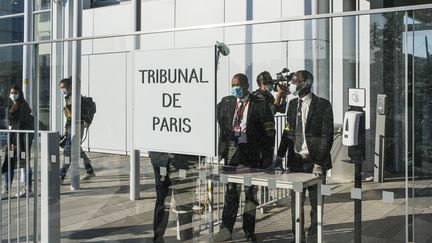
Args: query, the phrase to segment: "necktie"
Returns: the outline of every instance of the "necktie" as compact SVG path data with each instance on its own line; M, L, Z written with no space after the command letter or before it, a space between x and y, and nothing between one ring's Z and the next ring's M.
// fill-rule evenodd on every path
M238 137L240 136L241 128L240 126L243 114L244 102L241 100L239 100L237 106L236 114L235 115L234 122L233 126L234 126L233 130L235 134L236 137Z
M303 131L302 112L302 101L303 100L299 99L299 104L297 110L296 128L295 133L295 150L296 152L300 152L302 148L303 142Z

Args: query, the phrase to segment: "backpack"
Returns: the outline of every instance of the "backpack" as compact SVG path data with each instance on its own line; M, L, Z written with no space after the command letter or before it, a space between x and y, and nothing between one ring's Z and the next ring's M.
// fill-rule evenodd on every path
M81 103L81 119L85 122L89 124L91 124L93 120L94 116L94 115L96 112L96 104L93 100L92 97L82 96Z

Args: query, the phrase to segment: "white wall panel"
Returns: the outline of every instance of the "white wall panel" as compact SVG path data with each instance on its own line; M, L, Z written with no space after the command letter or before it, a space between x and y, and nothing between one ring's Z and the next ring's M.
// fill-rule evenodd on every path
M142 17L141 21L142 27L142 31L149 31L161 29L169 29L175 27L175 18L174 20L175 12L175 4L174 0L162 0L160 1L156 1L144 2L142 5ZM174 48L174 32L169 33L154 34L144 35L141 36L141 49L144 50L161 49Z
M175 33L175 48L180 48L199 47L210 46L215 45L216 41L223 42L223 31L222 27L217 29L205 30L199 30L179 32Z
M249 90L254 90L258 88L256 82L256 78L258 74L264 71L269 71L272 77L276 78L276 73L281 71L286 65L286 59L285 54L286 52L285 43L263 43L261 44L255 44L242 46L238 45L231 47L230 59L229 68L230 78L237 73L246 73L247 69L247 63L251 63L251 75L248 77L251 89ZM246 56L251 56L253 60L246 60ZM252 51L251 55L246 54L247 51Z
M176 23L176 27L180 28L182 27L203 25L210 24L219 24L224 22L224 0L176 0L176 12L175 16ZM214 45L216 41L223 41L223 28L218 28L220 29L199 30L180 32L175 33L175 48L196 47Z
M288 42L287 61L287 68L288 68L292 71L298 70L305 69L305 41L301 40L299 41L292 41Z
M95 115L94 120L89 132L89 146L93 149L98 149L118 151L126 151L126 79L127 81L126 56L125 52L112 54L94 55L90 57L89 62L90 78L89 95L95 100L97 107L97 112Z
M236 22L250 20L261 20L272 19L281 17L281 0L254 0L249 3L245 0L226 0L225 7L225 22ZM264 42L265 41L278 41L281 37L281 23L276 23L274 24L267 24L251 26L231 27L225 29L225 41L230 44L239 43Z
M94 35L115 34L124 33L133 31L133 26L131 16L131 5L129 4L121 5L99 8L94 9ZM115 37L117 38L99 39L93 41L93 52L98 53L117 52L130 50L132 47L132 37Z
M342 124L345 106L344 105L344 97L340 94L344 94L343 69L344 66L343 61L344 57L343 42L343 34L341 31L337 31L333 33L332 43L333 47L332 53L333 59L333 69L332 71L333 75L332 79L333 83L333 87L332 94L333 100L332 100L334 115L334 124ZM343 27L343 18L333 18L333 29L337 29L341 30Z
M176 0L176 27L183 27L200 25L224 23L224 0Z
M94 35L93 30L94 26L93 19L94 13L93 9L91 9L83 11L83 18L82 35L84 37L88 36L92 36ZM84 40L86 41L82 41L82 54L84 55L88 54L92 54L93 50L93 40Z

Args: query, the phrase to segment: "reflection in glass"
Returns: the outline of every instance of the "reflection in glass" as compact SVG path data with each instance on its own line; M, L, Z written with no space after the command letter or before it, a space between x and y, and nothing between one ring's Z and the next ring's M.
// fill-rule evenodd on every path
M0 44L13 43L18 42L22 42L23 40L24 17L16 17L12 18L0 19Z
M24 9L24 0L4 0L0 1L0 16L8 15L12 14L23 13Z
M52 0L34 0L34 6L33 6L35 11L41 10L50 9L51 1Z

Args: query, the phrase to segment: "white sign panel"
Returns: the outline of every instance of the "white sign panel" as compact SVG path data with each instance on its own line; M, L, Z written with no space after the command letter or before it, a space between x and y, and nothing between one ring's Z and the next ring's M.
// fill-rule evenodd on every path
M213 46L204 48L181 49L145 51L135 52L134 57L134 86L133 123L135 148L154 151L211 156L215 153L215 62Z

